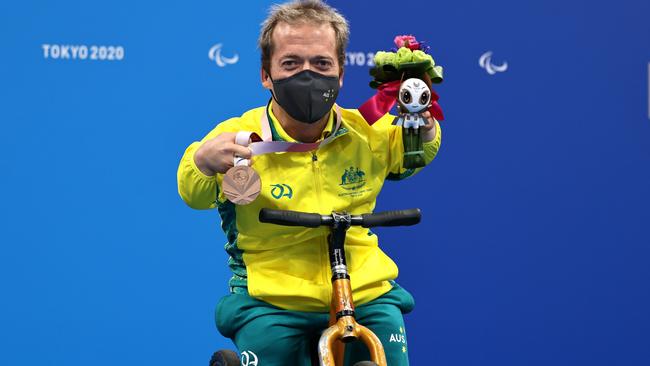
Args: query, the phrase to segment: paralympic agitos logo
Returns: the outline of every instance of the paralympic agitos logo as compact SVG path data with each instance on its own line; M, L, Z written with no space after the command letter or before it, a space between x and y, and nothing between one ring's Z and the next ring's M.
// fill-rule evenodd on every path
M225 57L227 56L222 55L222 50L223 44L219 43L211 47L208 54L209 59L213 61L216 65L220 67L224 67L230 64L236 64L239 60L239 55L235 53L235 54L230 57Z
M504 62L500 65L496 65L492 63L492 57L493 51L488 51L483 54L479 59L479 66L484 69L485 69L488 74L493 75L499 72L505 72L508 68L508 63Z

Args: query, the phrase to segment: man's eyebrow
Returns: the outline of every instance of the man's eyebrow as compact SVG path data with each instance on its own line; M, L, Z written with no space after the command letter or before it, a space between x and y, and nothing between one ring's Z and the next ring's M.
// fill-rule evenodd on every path
M310 60L316 61L323 60L333 60L333 58L329 56L322 55L318 55L311 58Z
M302 57L296 54L288 54L280 56L280 59L301 59Z

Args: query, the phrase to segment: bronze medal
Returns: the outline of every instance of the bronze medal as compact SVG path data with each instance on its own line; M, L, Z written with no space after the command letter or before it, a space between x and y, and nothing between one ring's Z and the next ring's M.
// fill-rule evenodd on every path
M252 167L241 165L229 169L224 176L222 186L224 194L233 204L244 205L248 204L257 198L261 190L261 180L257 172Z

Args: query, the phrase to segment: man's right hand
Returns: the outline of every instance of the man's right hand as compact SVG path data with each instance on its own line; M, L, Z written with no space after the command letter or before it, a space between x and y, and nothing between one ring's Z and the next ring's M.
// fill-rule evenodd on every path
M247 147L242 146L235 143L236 133L230 132L223 132L216 137L205 142L201 145L194 155L194 162L201 172L208 176L212 176L218 173L224 174L229 169L234 166L234 156L236 155L248 159L252 156L251 150Z

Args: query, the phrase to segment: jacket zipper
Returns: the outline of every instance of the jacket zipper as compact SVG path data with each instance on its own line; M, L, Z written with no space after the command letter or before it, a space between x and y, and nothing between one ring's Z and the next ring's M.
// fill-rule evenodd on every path
M321 248L320 263L323 275L323 282L328 288L327 297L328 301L326 305L329 305L331 301L331 285L328 276L329 270L328 246L327 239L322 239L320 244ZM322 189L320 179L320 170L317 153L313 150L311 159L312 161L312 168L314 176L316 195L318 202L318 207L321 214L323 213L322 205L321 192Z

